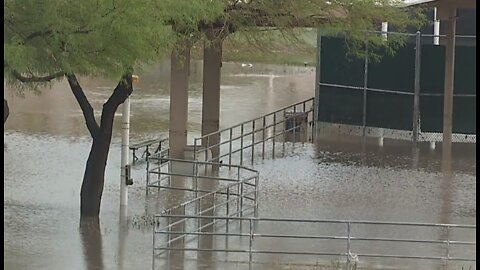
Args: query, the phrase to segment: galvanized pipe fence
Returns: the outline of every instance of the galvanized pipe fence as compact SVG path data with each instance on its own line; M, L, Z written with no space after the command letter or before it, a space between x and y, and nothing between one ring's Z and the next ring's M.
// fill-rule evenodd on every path
M194 161L203 156L203 161L208 162L212 161L226 163L230 164L234 163L242 165L247 162L253 165L256 157L260 157L264 159L271 155L271 158L275 158L279 152L283 155L286 153L286 148L295 146L296 143L312 141L314 134L314 98L310 98L259 117L194 139Z
M348 269L355 267L362 261L364 267L369 264L364 259L390 259L431 260L442 261L445 266L454 262L471 263L476 261L475 248L476 242L470 238L475 235L476 225L470 225L397 222L388 222L349 220L293 219L277 218L264 218L254 217L189 215L184 209L183 214L174 214L169 210L155 216L156 224L165 224L154 229L154 257L173 251L208 252L218 254L217 259L228 261L230 253L242 253L249 257L245 259L251 269L253 263L258 264L262 263L260 254L289 256L288 260L294 260L294 256L302 256L302 261L297 264L319 266L319 256L342 258ZM200 236L209 237L222 237L226 241L216 241L208 247L200 245ZM286 229L280 233L264 232L257 232L266 223L270 224L269 229L281 228L290 225L290 229ZM379 233L383 232L391 236L379 237L368 237L361 234L369 229L375 229ZM336 233L318 234L322 226L333 225ZM173 246L174 241L182 240L192 236L189 241L195 240L193 245L187 245L183 242L179 245ZM314 233L306 234L294 233L303 229L312 227L316 229ZM470 246L472 252L459 252L455 249L459 246ZM239 223L234 231L227 225L233 220ZM414 233L412 237L394 237L399 231L407 235ZM207 223L210 229L204 232L198 225ZM276 244L268 244L262 243L262 239L272 239ZM387 244L407 244L408 248L400 248ZM366 253L361 250L369 250L368 246L376 247L373 252ZM463 237L453 238L454 233L460 234L463 229ZM159 246L155 244L161 236L165 238ZM237 239L236 244L228 241L228 237ZM418 232L425 228L429 229L419 236ZM183 221L183 226L172 228ZM355 246L356 242L364 244L360 246ZM242 229L242 223L246 223L245 229ZM327 246L327 249L321 248Z
M469 263L476 261L475 254L465 254L451 253L458 246L477 246L470 236L475 233L476 225L364 221L352 220L320 220L273 218L258 218L259 171L244 166L245 162L253 165L256 159L274 158L281 154L285 154L289 144L302 143L314 138L314 102L313 98L281 109L261 117L201 137L194 140L193 160L174 159L168 157L168 148L162 151L147 158L147 191L152 188L160 190L185 192L189 197L180 203L170 206L154 217L152 257L152 268L168 266L170 256L179 253L183 255L182 260L192 259L198 262L202 258L201 254L211 254L206 258L212 258L213 253L217 254L215 259L226 262L239 260L248 263L248 269L262 264L263 256L278 255L285 259L294 261L294 256L304 256L303 264L313 266L326 263L318 257L339 257L350 270L358 264L369 265L367 259L439 260L448 265L456 261ZM401 244L408 245L407 252L421 245L436 245L429 254L401 253L402 249L388 248L371 252L365 242L371 246L379 246L383 244ZM371 230L376 230L375 226L387 226L384 230L393 234L380 237L370 237L361 234ZM419 237L402 232L398 227L408 227L417 232L426 228L430 230ZM336 230L323 233L317 226L336 225ZM466 230L468 237L458 239L455 230ZM285 245L270 245L263 240L268 239L275 242L290 241ZM312 231L308 234L294 233L301 230ZM232 254L243 254L248 257L232 257ZM355 243L363 243L363 246L355 246ZM321 241L335 241L326 244ZM290 228L282 231L277 228ZM297 132L303 133L299 137ZM333 246L338 248L329 250ZM186 252L192 255L187 257Z
M144 161L148 161L148 157L154 155L159 155L159 153L166 154L168 155L168 149L169 139L164 137L161 138L153 139L131 144L128 149L132 152L132 165L136 165ZM136 155L138 150L142 151L140 157Z
M208 228L214 226L218 227L220 223L228 233L231 222L236 221L235 217L256 216L258 204L258 184L259 176L258 171L237 165L197 161L173 159L167 158L167 162L171 163L169 171L149 171L153 174L159 174L163 176L159 180L150 183L150 187L161 189L187 191L193 194L193 198L162 211L160 215L170 216L165 220L160 220L156 218L154 224L153 241L152 268L155 269L155 260L165 252L158 251L181 250L192 250L191 243L196 244L198 250L200 243L200 238L187 238L192 235L199 236ZM216 169L204 176L199 168L203 166L211 166ZM208 187L219 187L214 190L203 188L202 184L207 181L214 183ZM213 218L200 220L194 217L208 216ZM176 185L173 181L181 181L181 185ZM194 165L186 168L180 164ZM162 234L166 238L156 239ZM226 174L221 174L223 168ZM189 179L191 183L184 183ZM218 219L215 217L223 217Z

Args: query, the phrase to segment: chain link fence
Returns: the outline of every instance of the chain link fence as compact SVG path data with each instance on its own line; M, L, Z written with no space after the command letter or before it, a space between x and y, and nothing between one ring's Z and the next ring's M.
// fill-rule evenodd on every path
M380 62L369 62L368 56L362 59L345 56L347 51L344 39L336 37L320 37L318 49L317 98L318 118L320 134L346 134L418 141L441 142L443 138L443 104L445 47L433 44L436 37L442 42L443 36L426 35L419 32L415 34L397 33L388 32L388 35L407 35L407 43L392 56L384 56ZM453 102L453 142L476 143L476 36L457 36L457 40L462 40L456 48L454 95Z

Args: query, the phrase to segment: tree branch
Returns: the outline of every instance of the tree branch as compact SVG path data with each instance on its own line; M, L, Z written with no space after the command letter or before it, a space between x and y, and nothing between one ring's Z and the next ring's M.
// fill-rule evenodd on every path
M12 74L17 80L18 80L25 83L32 82L49 82L54 79L62 77L65 75L63 72L59 72L52 74L44 76L24 76L18 72L14 70L13 69Z
M25 39L27 41L29 41L37 37L46 37L52 35L54 32L50 29L51 30L47 30L34 32L28 35ZM84 29L86 30L80 29L79 29L67 34L87 34L93 32L93 30L89 29Z
M132 73L126 73L121 79L110 97L103 106L100 125L100 130L104 135L111 136L112 129L113 125L113 121L115 113L119 105L125 102L125 101L133 91L132 80Z
M67 79L69 83L71 89L75 97L81 108L86 122L87 127L93 139L97 135L99 131L99 127L95 119L94 115L94 111L78 81L74 74L66 74Z

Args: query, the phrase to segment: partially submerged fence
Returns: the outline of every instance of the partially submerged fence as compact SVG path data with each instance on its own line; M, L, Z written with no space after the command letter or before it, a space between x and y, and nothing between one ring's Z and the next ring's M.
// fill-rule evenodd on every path
M231 221L235 221L234 217L256 216L258 197L258 182L259 178L258 171L241 166L208 162L167 159L170 164L168 171L157 170L149 173L160 174L160 179L150 184L149 188L189 191L194 194L194 198L162 211L161 215L167 216L167 220L159 220L155 218L153 240L153 251L152 266L155 270L155 259L164 252L157 251L184 250L201 250L199 246L191 246L192 239L188 236L201 236L205 230L212 226L218 226L221 222L228 233ZM214 170L207 175L201 174L198 168L203 166L209 166ZM213 218L200 220L196 217L213 216ZM157 239L158 235L163 235L167 238ZM212 185L204 183L209 181ZM195 243L199 245L199 239ZM212 187L217 188L212 191Z
M245 162L253 164L255 157L270 157L275 158L278 153L285 154L286 145L301 142L311 141L314 134L314 97L275 111L260 117L194 139L194 161L202 157L205 162L213 161L231 164L236 163L241 165Z
M414 41L397 50L394 56L383 56L380 62L374 62L366 56L362 59L353 57L346 58L347 51L344 38L322 37L318 48L320 59L317 65L318 72L318 112L319 130L323 133L343 133L356 135L385 137L415 141L442 141L443 115L444 65L445 47L432 44L434 37L444 37L424 34L388 33L388 39L403 36ZM476 46L457 46L456 51L455 78L453 101L453 142L476 143ZM467 41L474 40L475 36L457 36L458 39Z
M155 216L155 222L161 226L154 229L154 258L162 255L167 256L167 251L211 252L217 255L216 259L225 261L239 259L231 253L245 254L244 259L252 269L252 264L271 263L268 256L279 255L284 263L315 266L328 264L326 258L336 258L350 267L357 266L362 267L374 265L376 259L435 260L447 265L457 262L467 263L476 262L475 248L476 243L471 237L475 235L476 225L466 225L422 223L333 220L288 219L228 216L213 211L209 217L204 214L213 208L211 206L197 214L188 213L185 209L180 213L169 210ZM222 238L222 241L215 241L207 247L201 245L201 236ZM372 230L376 230L376 237L365 236ZM182 241L188 238L189 245ZM409 264L402 263L401 268ZM466 246L470 249L460 249ZM212 196L214 192L205 196ZM202 230L208 226L209 230ZM386 265L377 265L378 268Z
M180 261L171 260L174 256L181 261L192 259L199 263L204 258L218 262L247 262L249 270L264 263L276 263L267 256L278 256L276 260L310 267L328 264L328 258L335 258L348 267L365 266L384 269L385 264L378 264L378 259L427 260L433 260L450 265L454 262L469 263L476 261L473 237L476 227L472 225L336 220L314 220L258 217L259 172L243 165L246 161L252 165L256 159L273 158L286 152L286 145L311 140L314 135L313 128L314 99L309 99L250 121L195 139L193 160L172 159L160 153L147 157L147 190L152 189L183 192L182 202L166 209L154 217L152 267L162 269ZM298 136L297 131L307 135ZM369 236L373 230L376 237Z
M132 151L132 166L142 161L147 160L149 156L157 154L161 152L168 156L168 138L163 137L135 143L129 146L129 150Z

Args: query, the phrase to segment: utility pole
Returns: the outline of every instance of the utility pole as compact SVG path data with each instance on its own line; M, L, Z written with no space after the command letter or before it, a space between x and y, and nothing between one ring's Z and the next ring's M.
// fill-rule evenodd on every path
M126 209L128 202L128 185L131 185L132 183L130 176L129 153L129 140L130 118L130 97L127 97L122 107L122 136L121 159L121 171L120 194L120 204L121 208ZM135 75L132 75L132 82L137 84L139 77Z

